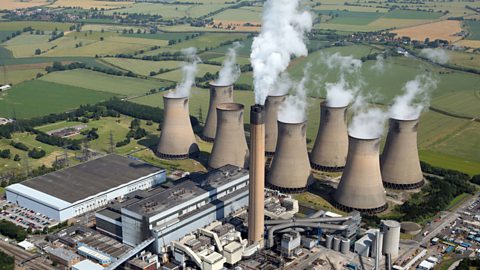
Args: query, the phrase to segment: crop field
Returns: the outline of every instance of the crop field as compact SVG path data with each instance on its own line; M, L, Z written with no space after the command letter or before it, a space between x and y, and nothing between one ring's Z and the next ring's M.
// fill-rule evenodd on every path
M467 39L472 40L480 40L480 22L478 21L466 21L465 24L466 28L469 33L469 35L467 38Z
M399 19L422 19L424 20L429 19L434 20L432 19L437 19L443 16L443 14L438 12L428 12L424 11L408 10L402 10L396 9L392 11L387 13L384 17L386 18Z
M82 26L81 30L84 32L91 31L89 30L96 32L101 32L102 30L105 32L117 32L122 33L123 30L132 30L136 33L138 30L143 31L141 32L149 30L145 27L135 26L122 25L106 24L95 24L89 23ZM124 34L127 35L129 34Z
M36 30L52 31L56 29L60 31L67 31L72 24L68 23L51 22L35 21L11 21L7 22L0 22L0 31L12 31L21 30L26 27L31 27Z
M189 5L187 4L177 5L165 3L136 3L126 8L117 9L106 11L105 14L109 14L118 13L122 14L125 13L136 13L152 15L159 15L165 18L173 18L190 17L195 18L206 15L211 12L228 6L224 3L206 3L206 2L201 5Z
M477 92L479 90L472 90L470 91L457 91L444 94L434 98L431 105L436 108L463 116L474 118L480 118L480 108L479 104L480 100L480 97Z
M15 32L16 31L0 31L0 43L6 41L6 39L7 37L11 37L11 34Z
M155 76L155 78L177 82L181 81L182 77L182 71L181 69L177 69L172 71L160 74ZM198 67L198 71L196 75L196 77L200 77L204 76L207 72L209 72L213 74L219 71L221 67L219 66L204 64L199 64Z
M107 65L92 57L67 57L69 56L63 57L38 57L16 58L2 58L2 47L0 47L0 65L20 65L43 64L50 64L55 61L62 62L80 62L84 63L89 66L103 68L112 68L111 66ZM11 52L5 49L3 51Z
M135 59L121 58L102 58L102 60L114 66L125 70L129 70L137 74L148 76L151 71L157 72L161 69L177 69L181 67L182 61L151 61Z
M122 7L127 7L133 5L133 3L129 1L111 1L91 0L57 0L51 4L50 7L77 7L85 9L97 8L100 9L110 9Z
M414 40L424 41L426 37L431 39L430 40L440 39L447 40L453 42L460 40L462 36L455 35L462 31L461 25L461 21L447 20L442 21L410 27L392 31L392 32L397 34L400 37L407 36Z
M103 92L128 97L142 95L150 91L150 89L163 87L171 84L156 80L147 80L143 79L117 76L110 75L88 70L76 69L74 70L70 70L51 73L41 78L40 80L54 83L79 87Z
M45 66L50 65L46 63L41 63L39 64L12 65L0 67L0 83L6 82L13 84L17 84L26 80L32 79L36 77L37 73L44 73Z
M221 20L234 21L240 21L244 22L257 23L261 22L262 7L241 7L241 8L235 9L228 9L215 15L212 17L214 20L218 20L223 21Z
M2 4L1 9L11 10L23 8L27 8L46 5L50 2L47 0L31 0L27 1L11 0L2 0Z
M448 51L449 59L449 64L451 64L457 66L465 67L480 70L480 54L476 53L469 53L457 51Z
M370 23L383 16L385 13L375 12L355 12L349 11L327 10L322 10L317 12L322 15L327 15L333 18L327 22L330 23L335 24L354 25L366 25Z
M82 104L93 104L110 98L113 94L85 89L75 86L70 86L39 80L34 80L21 83L13 87L5 93L0 96L0 117L12 117L14 111L18 118L29 118L37 116L42 116L47 114L67 111L76 108Z
M194 33L173 33L163 32L165 33L148 34L150 33L134 34L121 34L121 36L135 38L152 39L167 40L176 40L180 39L183 40L188 36L190 36Z

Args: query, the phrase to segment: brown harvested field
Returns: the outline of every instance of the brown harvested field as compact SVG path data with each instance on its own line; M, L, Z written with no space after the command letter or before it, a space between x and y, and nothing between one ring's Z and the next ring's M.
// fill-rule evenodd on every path
M51 7L78 7L86 9L95 8L111 9L123 7L128 7L133 5L135 1L108 1L86 0L57 0L56 2L52 3Z
M208 28L216 28L228 30L233 28L232 27L236 28L232 31L246 31L257 32L261 29L261 24L257 22L242 21L224 20L219 20L215 19L213 24L208 26ZM244 26L244 24L246 24L249 23L253 25L251 26ZM230 26L230 28L227 27Z
M15 9L26 8L44 5L48 4L48 0L22 0L24 1L16 0L0 0L1 6L0 4L0 9L4 9L11 10Z
M480 48L480 41L478 40L460 40L457 42L455 42L455 45L459 46L475 48Z
M426 37L432 40L438 39L447 40L453 42L460 40L463 37L455 35L462 31L461 25L461 21L449 20L440 21L406 28L391 31L396 34L400 37L409 37L414 40L424 41Z

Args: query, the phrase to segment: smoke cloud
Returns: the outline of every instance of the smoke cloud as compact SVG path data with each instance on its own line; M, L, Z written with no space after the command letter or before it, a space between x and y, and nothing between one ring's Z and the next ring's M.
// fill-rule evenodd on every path
M326 93L326 98L327 106L332 107L344 107L349 105L352 101L357 93L359 92L360 88L355 86L350 85L343 76L342 76L338 82L332 83L325 83Z
M242 45L238 42L234 42L232 47L229 48L225 59L219 72L219 77L215 83L223 86L232 84L237 80L241 73L240 68L236 63L236 57L237 51Z
M322 55L323 60L326 64L329 69L339 69L339 70L342 74L347 73L355 73L359 72L360 68L362 67L362 63L360 59L357 59L351 55L347 56L344 56L337 52L333 54L326 56L327 55Z
M385 67L384 56L382 54L378 54L376 57L376 61L374 65L370 67L373 70L379 73L383 73L385 71Z
M372 107L367 101L367 97L360 95L356 99L352 106L354 114L350 123L348 129L350 135L356 138L365 139L373 139L381 137L384 131L385 123L388 117L388 114L380 108Z
M300 123L306 120L307 98L307 88L304 86L309 79L309 72L311 65L307 65L304 70L304 75L300 82L296 83L291 82L294 88L295 93L286 97L286 98L280 106L278 112L278 120L282 122L289 123Z
M272 88L268 95L275 96L280 96L288 94L288 92L294 85L294 84L290 77L288 73L285 72L281 74L280 75L274 85L273 90Z
M308 12L299 10L300 0L267 0L264 5L262 21L262 28L259 36L255 37L252 44L251 61L253 70L255 97L255 103L263 105L267 96L274 86L280 74L286 70L290 61L292 56L296 57L308 55L308 51L305 42L305 33L311 30L312 24L312 15Z
M437 85L437 81L426 75L418 75L415 79L407 82L403 88L404 93L400 96L395 97L392 105L389 110L389 116L392 118L402 120L411 120L418 119L422 111L429 106L430 99L430 95L431 91L435 89Z
M193 47L182 49L182 53L187 61L182 64L182 78L181 83L177 84L176 88L168 93L167 96L172 98L189 97L192 86L195 84L195 76L197 72L197 63L201 62L200 58L196 55L197 49Z
M425 48L420 51L420 55L421 55L429 59L430 61L441 64L446 64L449 60L449 56L445 50L440 48L430 49L432 48Z

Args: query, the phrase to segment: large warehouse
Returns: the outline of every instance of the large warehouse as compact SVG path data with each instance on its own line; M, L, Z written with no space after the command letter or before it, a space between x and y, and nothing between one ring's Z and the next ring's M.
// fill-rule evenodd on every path
M21 183L11 185L6 188L7 200L11 202L40 213L59 221L64 221L71 218L96 209L105 205L116 198L120 198L136 190L144 190L165 182L166 174L164 170L145 163L117 155L111 154L68 168L30 179Z

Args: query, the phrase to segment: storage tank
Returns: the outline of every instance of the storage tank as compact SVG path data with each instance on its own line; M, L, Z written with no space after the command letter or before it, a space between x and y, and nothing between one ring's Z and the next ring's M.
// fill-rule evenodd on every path
M205 124L202 133L202 140L209 142L214 142L215 137L216 133L217 123L217 111L216 109L219 104L226 103L233 103L233 85L218 85L213 82L210 82L210 96L209 109L207 115Z
M340 251L341 239L338 237L334 237L333 240L333 250L338 251Z
M341 253L346 254L349 252L350 248L350 239L342 239L341 242L341 247L340 249Z
M281 103L286 99L286 95L279 95L277 96L271 95L266 98L265 104L265 109L266 113L265 118L265 129L266 127L265 136L265 151L267 156L273 156L275 152L277 142L278 126L277 128L278 113L278 109Z
M392 220L386 220L382 221L381 229L383 233L383 254L390 254L392 258L392 260L398 257L399 248L400 232L401 226L399 222Z
M374 258L376 258L377 255L381 256L382 252L383 240L383 235L380 230L377 229L375 232L372 243L371 248L371 252L370 256Z
M189 101L188 97L170 97L168 94L163 96L164 104L164 120L161 131L160 138L157 150L157 156L166 159L185 159L191 156L198 154L199 150L190 120L189 111Z
M334 197L336 207L343 211L348 212L355 210L366 213L376 213L384 211L387 207L386 194L382 182L379 161L379 148L380 138L369 139L357 138L349 135L349 147L346 165Z
M306 121L299 123L289 123L278 121L278 138L275 156L267 176L267 184L272 188L287 193L295 193L305 191L307 187L313 178L311 172L306 143Z
M244 130L244 107L242 104L234 103L222 103L217 105L217 122L217 129L213 147L208 163L209 167L215 169L228 164L238 166L236 167L248 168L249 160L249 153Z
M315 143L310 155L310 160L312 168L316 170L329 171L342 171L345 165L348 149L348 134L346 120L346 113L347 107L329 107L325 101L321 103L321 118Z
M417 131L419 122L418 119L409 120L389 119L389 129L384 149L380 160L381 166L382 177L385 187L396 189L415 189L420 187L424 184L423 175L421 169L418 153L417 142Z
M332 249L333 241L333 236L331 235L326 235L326 248L328 249Z

